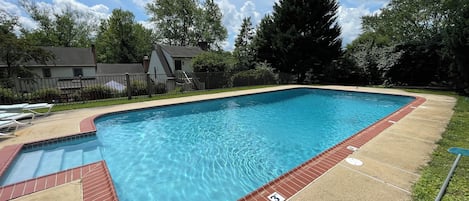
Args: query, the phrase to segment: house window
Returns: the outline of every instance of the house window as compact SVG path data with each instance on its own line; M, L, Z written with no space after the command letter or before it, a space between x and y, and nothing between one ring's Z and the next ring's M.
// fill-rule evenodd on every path
M83 75L83 69L81 68L73 68L73 73L74 77L84 76Z
M182 64L181 60L175 60L175 70L182 70Z
M51 76L51 69L49 68L44 68L42 69L43 77L46 78L50 78Z

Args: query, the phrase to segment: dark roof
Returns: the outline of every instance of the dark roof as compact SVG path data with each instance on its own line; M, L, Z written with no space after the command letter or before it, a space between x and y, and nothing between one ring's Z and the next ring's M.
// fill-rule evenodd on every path
M33 61L30 61L24 64L25 66L30 67L56 66L75 67L91 67L96 66L93 52L91 48L84 48L62 47L41 47L42 49L50 51L56 58L52 60L47 62L46 65L37 63ZM6 64L2 61L0 61L0 66L6 66Z
M55 59L47 62L47 66L96 66L93 53L92 48L84 48L62 47L41 47L44 49L50 51L55 55ZM28 66L44 66L44 65L36 63L33 61L25 65Z
M191 58L196 56L204 52L201 48L197 47L187 46L173 46L161 45L162 49L168 53L174 58Z
M130 74L144 73L144 69L142 64L140 63L128 63L126 64L122 63L110 64L98 63L97 65L97 69L96 74L99 75L121 74L129 73Z

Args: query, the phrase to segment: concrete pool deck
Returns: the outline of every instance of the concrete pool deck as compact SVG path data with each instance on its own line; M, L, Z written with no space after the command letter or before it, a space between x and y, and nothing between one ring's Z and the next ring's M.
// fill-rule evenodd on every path
M436 146L436 141L440 139L453 113L452 109L456 103L456 99L446 96L409 93L401 90L358 87L330 86L316 86L312 88L320 88L408 95L424 97L426 101L412 112L364 145L360 149L349 156L365 162L362 166L354 166L342 161L295 195L289 200L411 200L410 193L412 184L419 178L419 168L427 163L433 150ZM87 117L110 112L149 107L237 95L292 88L305 86L290 85L275 87L213 94L128 104L95 108L74 110L54 113L50 116L36 119L33 125L22 128L16 132L18 137L0 140L0 148L8 145L28 142L69 135L80 132L80 122ZM35 200L50 200L50 196L60 190L60 194L66 194L71 198L82 199L79 189L66 186L75 184L65 184L57 187L31 194ZM27 200L29 196L24 196L16 200Z

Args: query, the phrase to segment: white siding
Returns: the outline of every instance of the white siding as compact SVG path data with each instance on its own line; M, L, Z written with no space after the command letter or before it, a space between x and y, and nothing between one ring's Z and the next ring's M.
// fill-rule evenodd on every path
M167 77L166 72L164 71L162 63L157 55L155 50L153 50L150 58L149 67L150 78L159 83L166 83Z
M192 59L190 58L180 58L182 59L178 59L182 61L182 70L188 72L193 72L192 61Z

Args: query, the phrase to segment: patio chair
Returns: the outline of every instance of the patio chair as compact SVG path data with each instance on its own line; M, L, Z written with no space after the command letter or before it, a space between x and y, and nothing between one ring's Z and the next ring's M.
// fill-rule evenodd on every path
M22 111L24 107L28 105L28 103L23 103L21 104L4 105L0 105L0 110L5 111L16 112L20 112Z
M6 133L0 132L0 136L3 137L8 137L15 136L14 133L18 128L21 123L18 122L14 120L0 120L0 129L5 129L7 131L11 130L12 127L14 127L14 130L12 132Z
M53 109L54 104L44 103L38 103L34 104L29 104L23 107L23 110L33 113L36 115L49 115L51 111L52 107ZM47 112L37 112L38 109L48 109Z
M31 124L35 117L35 114L33 113L16 113L6 112L4 113L0 113L0 120L4 120L5 121L11 120L15 121L23 119L30 118L29 124L30 122ZM22 124L24 123L18 122L16 122Z

